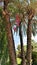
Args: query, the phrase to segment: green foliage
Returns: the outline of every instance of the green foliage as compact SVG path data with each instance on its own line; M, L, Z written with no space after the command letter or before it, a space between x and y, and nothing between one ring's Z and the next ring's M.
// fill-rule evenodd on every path
M32 51L32 65L37 65L37 44L33 39L32 41L32 48L33 46ZM21 56L20 58L21 53L18 52L22 52L20 50L20 45L18 45L17 51L18 49L17 54L17 56L20 60ZM25 44L24 49L26 52L26 46ZM26 53L25 52L25 54L26 54ZM18 64L18 61L17 62ZM20 64L21 64L21 63L20 62Z
M0 6L0 17L2 17L2 8Z
M10 63L9 64L9 59L8 46L7 37L5 29L5 24L4 23L5 21L2 17L2 11L1 13L2 9L1 8L0 14L1 12L0 19L0 64L3 65L9 65Z
M33 52L32 54L33 64L31 65L37 65L37 52Z
M37 65L37 61L34 61L32 65Z
M37 52L33 52L32 55L33 61L37 61Z
M18 8L14 5L16 4L10 3L9 3L7 7L8 12L9 10L10 16L16 16L14 15L18 12Z
M2 19L2 8L0 8L0 63L1 63L1 65L10 65L10 61L9 61L9 53L8 53L8 42L7 42L7 36L6 37L5 24L4 23L5 23L5 20L4 19ZM19 12L19 13L23 13L24 14L26 11L24 6L27 6L25 5L25 2L23 2L21 5L20 3L19 0L14 0L18 2L10 3L8 5L7 9L10 12L10 15L14 17L16 13L18 13ZM35 52L33 52L33 59L34 61L33 61L33 65L37 65L37 52L36 52L37 51L37 47L36 47L37 45L35 46L35 45L33 45L33 51L35 51ZM36 8L37 7L36 5L37 5L37 3L31 3L31 5L33 8ZM17 58L17 63L20 65L21 62L21 59L20 58ZM37 25L35 23L33 28L34 28L32 32L34 31L35 34L34 34L35 35L36 33L35 33L35 30ZM20 47L18 47L18 51L17 54L20 54ZM26 30L25 25L23 30L24 30L24 34ZM24 48L26 52L26 46ZM20 8L18 8L18 3ZM11 2L12 0L10 0ZM35 6L34 5L35 5ZM20 12L19 11L20 11ZM24 24L24 23L23 24ZM36 52L36 53L35 52Z
M17 64L21 64L21 59L19 58L17 58Z

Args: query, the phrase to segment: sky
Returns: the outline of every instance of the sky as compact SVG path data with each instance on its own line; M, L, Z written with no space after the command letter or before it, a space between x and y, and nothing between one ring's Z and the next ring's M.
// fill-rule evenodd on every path
M16 49L17 47L20 43L20 39L19 34L18 32L16 36L16 32L14 35L13 33L15 44ZM25 35L23 35L23 42L25 46L27 43L27 36ZM32 35L31 39L35 41L36 43L37 41L37 34L35 37Z

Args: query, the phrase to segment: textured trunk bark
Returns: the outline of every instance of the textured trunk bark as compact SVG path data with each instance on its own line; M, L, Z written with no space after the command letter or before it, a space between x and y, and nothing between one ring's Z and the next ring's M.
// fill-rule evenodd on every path
M11 31L13 42L14 51L15 55L15 60L16 58L16 54L15 45L13 35L12 28Z
M18 65L16 64L16 60L15 57L16 59L15 55L15 51L14 47L15 49L14 43L13 34L10 33L12 32L11 29L10 18L8 14L5 15L6 22L5 20L6 24L6 30L7 34L8 42L9 53L11 64L12 65ZM8 0L7 1L5 0L4 1L4 10L6 14L7 4L8 4Z
M27 65L32 65L31 61L32 57L32 53L31 48L32 47L31 44L31 38L32 28L32 24L31 20L28 20L28 24L27 35Z
M7 7L9 0L4 0L4 10L8 8Z
M25 58L24 52L23 43L22 36L21 27L21 23L20 21L19 32L20 39L21 47L21 56L22 60L21 65L26 65Z
M7 34L8 42L9 53L11 64L12 65L16 65L16 61L15 56L14 46L13 41L14 41L11 33L11 28L10 30L11 26L9 22L9 17L10 16L6 15L6 30Z

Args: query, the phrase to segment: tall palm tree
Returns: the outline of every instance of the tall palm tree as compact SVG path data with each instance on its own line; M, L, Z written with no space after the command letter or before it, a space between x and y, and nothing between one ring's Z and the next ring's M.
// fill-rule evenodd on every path
M4 12L3 13L5 17L6 21L5 20L6 26L6 30L7 34L8 42L9 53L11 64L12 65L18 65L16 63L15 54L14 45L14 41L13 37L11 33L11 28L10 30L11 27L9 14L8 15L7 8L8 0L4 0Z
M26 65L25 59L24 50L23 43L22 34L21 27L21 23L20 21L19 28L19 34L20 38L21 48L21 56L22 60L21 65Z
M27 65L32 65L31 58L32 60L32 48L31 43L31 39L32 27L32 22L31 21L34 15L34 11L31 7L29 11L28 9L28 23L27 34Z

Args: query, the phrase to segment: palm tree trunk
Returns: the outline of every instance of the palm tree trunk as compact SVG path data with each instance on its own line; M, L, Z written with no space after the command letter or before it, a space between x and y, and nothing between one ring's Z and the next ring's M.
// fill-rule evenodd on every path
M11 64L12 65L16 65L15 53L14 48L13 40L11 32L10 27L11 26L9 22L9 17L10 16L6 15L6 30L7 34L8 42L9 53Z
M21 23L20 21L19 32L20 39L21 45L21 56L22 60L21 65L26 65L25 59L24 50L23 43L22 36L21 27Z
M11 31L13 42L14 51L15 55L15 60L16 58L16 53L15 46L13 34L12 29L11 30Z
M11 64L12 65L18 65L16 63L15 54L14 45L14 41L13 37L11 33L11 28L10 30L11 27L10 22L10 18L8 14L6 14L5 16L6 22L5 20L6 24L6 30L7 34L8 42L9 53ZM7 2L8 1L4 0L4 12L6 10L7 6Z
M28 20L28 24L27 35L27 65L32 65L31 61L32 57L32 53L31 48L32 47L31 44L31 38L32 28L32 24L31 20Z
M15 49L13 36L12 37L10 26L11 26L8 19L9 19L7 15L6 16L6 30L7 34L8 42L9 53L11 64L12 65L16 65L16 58L15 55L16 57L15 53ZM7 22L7 20L8 20L8 21Z

